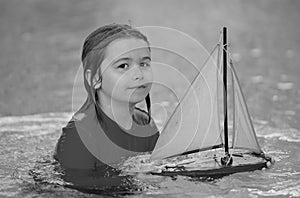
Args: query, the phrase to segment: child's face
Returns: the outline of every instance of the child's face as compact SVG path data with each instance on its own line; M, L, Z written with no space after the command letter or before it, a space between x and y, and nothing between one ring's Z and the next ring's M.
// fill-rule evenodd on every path
M125 102L134 103L134 104L143 101L149 92L151 88L152 76L152 71L150 65L151 60L148 45L144 40L133 38L122 38L114 41L107 46L104 59L101 65L102 80L102 84L100 92L111 99Z

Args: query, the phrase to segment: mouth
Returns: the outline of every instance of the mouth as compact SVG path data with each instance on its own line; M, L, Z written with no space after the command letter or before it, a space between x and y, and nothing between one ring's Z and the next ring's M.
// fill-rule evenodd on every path
M142 89L147 88L147 85L145 84L141 85L140 85L129 88L131 89Z

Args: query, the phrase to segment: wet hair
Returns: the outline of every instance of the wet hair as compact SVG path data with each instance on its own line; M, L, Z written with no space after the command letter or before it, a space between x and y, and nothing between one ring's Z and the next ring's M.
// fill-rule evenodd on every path
M83 64L84 70L91 69L93 75L101 64L105 56L105 50L108 45L112 42L117 39L124 38L135 38L144 40L149 46L148 38L138 30L126 24L117 24L113 23L108 25L103 26L97 29L87 36L84 42L83 46L81 59Z

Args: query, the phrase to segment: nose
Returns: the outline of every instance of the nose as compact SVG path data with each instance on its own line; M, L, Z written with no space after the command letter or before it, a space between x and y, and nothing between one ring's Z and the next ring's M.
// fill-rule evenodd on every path
M140 80L144 78L144 75L141 67L137 66L132 70L134 70L133 73L133 80Z

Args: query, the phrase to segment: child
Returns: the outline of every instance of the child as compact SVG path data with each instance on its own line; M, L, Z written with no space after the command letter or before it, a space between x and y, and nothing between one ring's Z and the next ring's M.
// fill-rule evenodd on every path
M150 65L151 58L149 42L145 36L137 30L127 25L111 24L99 28L90 34L86 39L83 46L82 57L82 63L84 70L84 83L88 96L85 103L64 128L56 146L54 154L54 158L66 169L76 169L87 170L104 169L108 167L117 167L117 165L123 158L134 155L140 152L148 152L153 150L159 135L158 130L150 114L150 101L149 92L151 88L152 72ZM145 100L147 108L147 112L139 109L135 105Z

